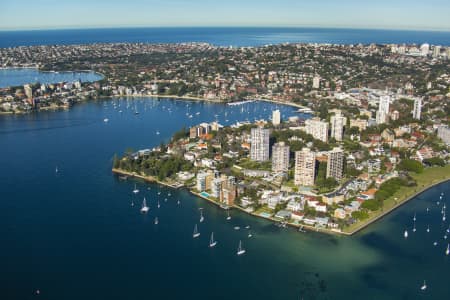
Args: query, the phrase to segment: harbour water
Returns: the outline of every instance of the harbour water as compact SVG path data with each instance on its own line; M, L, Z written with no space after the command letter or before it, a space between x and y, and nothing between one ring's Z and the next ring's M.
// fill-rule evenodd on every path
M0 70L0 88L12 86L20 86L31 83L52 84L62 82L72 82L80 80L82 82L91 82L100 80L104 77L97 73L91 71L81 72L44 72L34 68L5 68Z
M269 44L288 43L301 43L366 44L375 43L382 44L397 43L418 44L427 43L446 46L450 45L450 32L428 31L395 30L357 29L321 28L280 28L248 27L223 27L163 28L122 28L100 29L76 29L54 30L10 31L0 31L0 47L8 47L38 45L110 43L121 43L125 42L136 43L169 43L192 42L205 42L220 46L257 46Z
M449 205L450 183L442 184L427 191L389 215L352 237L336 237L312 232L302 233L277 227L270 223L233 210L229 221L224 211L182 190L173 190L134 180L122 181L111 174L112 156L130 147L134 149L151 148L169 140L172 133L182 127L217 119L220 123L229 124L238 120L268 118L274 108L279 108L284 118L295 114L295 108L260 102L255 102L233 107L220 104L174 100L135 99L89 102L75 105L70 111L42 112L18 116L10 115L0 117L0 187L2 191L0 202L0 299L260 299L449 299L450 256L444 255L448 241L443 238L449 222L443 222L440 213L443 200ZM150 208L149 214L143 215L139 211L144 195ZM241 256L235 255L240 239L247 252ZM214 248L207 247L212 230L218 243ZM196 240L191 237L196 222L201 235ZM412 232L414 212L417 217L417 232ZM429 288L425 291L419 290L425 279ZM200 223L199 208L203 208L204 222ZM140 191L136 196L132 193L135 183ZM405 239L402 232L409 228L409 237ZM253 236L248 238L247 224ZM443 191L444 199L436 203ZM153 224L156 216L160 224Z

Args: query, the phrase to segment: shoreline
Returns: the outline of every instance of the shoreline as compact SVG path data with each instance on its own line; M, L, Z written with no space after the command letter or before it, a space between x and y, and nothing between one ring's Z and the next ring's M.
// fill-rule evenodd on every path
M176 189L183 187L191 194L212 204L222 209L221 204L217 202L212 199L205 197L189 188L183 185L182 186L178 186L165 182L157 180L154 176L146 176L139 174L135 172L130 172L116 168L112 168L112 173L116 175L123 175L128 176L132 178L138 178L150 183L160 184L164 186ZM300 228L306 229L309 231L319 232L336 235L341 234L345 234L343 231L333 230L321 227L316 227L304 224L286 223L286 226L293 227L297 229ZM233 208L238 210L249 215L269 221L275 223L273 224L279 223L282 221L272 217L267 217L251 212L246 211L245 209L237 205L234 205L228 208Z
M146 176L139 174L135 172L130 172L123 170L115 168L112 168L112 173L118 175L123 175L128 176L134 178L138 178L142 179L147 182L160 184L165 186L168 187L176 189L180 188L181 186L176 185L161 181L152 176Z
M99 96L93 99L87 99L80 101L78 101L79 103L98 100L112 100L118 98L153 98L157 100L160 99L186 100L191 101L211 103L218 104L223 104L225 105L229 103L237 102L239 101L225 101L218 99L210 99L201 97L189 96L165 95L133 95L129 96L125 95L112 95L110 96ZM290 102L286 102L264 98L256 98L250 100L254 101L258 101L272 103L279 105L283 105L301 109L309 109L309 108L296 103ZM34 112L38 112L42 110L52 110L48 108L40 108L38 109L34 109L30 111L16 111L0 112L0 115L19 114L24 114ZM73 71L76 72L94 72L94 73L104 77L101 73L90 70L82 71L84 70ZM61 107L64 109L71 109L64 106ZM307 111L305 114L314 115L308 112ZM51 71L39 71L42 72L53 72ZM53 110L60 110L59 107Z
M95 71L91 69L79 70L43 70L38 66L31 66L23 67L18 66L14 67L0 67L0 70L25 70L27 69L36 70L43 73L77 73L75 72L84 73L92 73L100 75L104 78L105 78L105 74L98 72L100 71ZM54 84L56 83L52 83L50 84Z
M313 232L318 232L327 234L347 236L352 236L356 234L374 223L380 220L419 195L440 184L450 181L450 178L445 178L424 187L387 210L363 223L354 230L347 232L345 230L335 229L331 229L323 227L318 227L305 224L286 222L286 226L294 228L298 230L300 228ZM221 204L214 200L204 196L183 185L174 185L167 182L161 181L152 176L146 176L132 172L125 171L120 169L112 168L112 173L118 175L125 175L134 178L142 179L147 182L159 184L171 188L178 189L182 187L186 188L189 193L218 207L224 209ZM282 222L283 220L272 217L267 217L253 212L249 212L242 207L234 205L229 208L236 209L251 216L267 220L276 224Z
M114 95L112 96L103 96L99 97L100 99L115 98L158 98L178 100L184 100L201 101L210 103L223 104L233 103L235 102L244 101L246 100L230 101L226 101L218 99L210 99L201 97L189 96L167 95L162 95L156 94L154 95L137 95L125 96L127 95L119 96ZM302 109L309 109L309 108L296 103L290 102L286 102L275 100L264 98L256 98L254 99L248 99L254 101L260 101L272 103L280 105L284 105Z
M378 221L384 217L388 215L397 209L428 190L436 186L447 182L450 181L450 178L446 178L438 181L427 186L421 187L423 188L409 196L402 201L399 202L392 207L378 215L373 217L372 219L368 220L355 229L349 232L341 232L344 234L351 236L361 231L366 228L370 225Z

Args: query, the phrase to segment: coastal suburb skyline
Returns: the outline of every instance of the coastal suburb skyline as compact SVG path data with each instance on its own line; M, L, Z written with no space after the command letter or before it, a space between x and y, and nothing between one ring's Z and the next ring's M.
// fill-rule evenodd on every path
M23 30L86 28L149 27L305 27L389 29L450 31L450 20L448 16L450 9L450 2L442 0L419 1L415 0L404 0L394 1L382 0L374 2L351 0L336 1L332 0L305 1L301 0L283 0L275 1L261 0L229 1L197 0L184 1L180 0L137 0L123 1L115 0L94 2L85 0L73 1L65 1L45 0L41 1L21 0L7 0L0 5L0 31Z

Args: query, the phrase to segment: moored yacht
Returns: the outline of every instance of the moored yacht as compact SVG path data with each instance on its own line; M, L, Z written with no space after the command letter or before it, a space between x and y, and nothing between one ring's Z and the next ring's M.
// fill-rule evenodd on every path
M198 231L197 224L195 224L193 235L193 238L196 238L200 236L200 233Z
M427 285L425 280L424 280L423 284L420 289L422 290L426 290L427 289Z
M149 211L149 207L147 205L145 197L144 198L142 204L141 213L147 213Z
M242 248L242 243L243 242L239 241L239 245L238 247L237 254L238 256L243 255L246 251L246 250Z
M217 242L217 241L214 240L214 238L213 231L211 234L209 246L211 248L216 246Z
M139 193L139 189L137 189L136 183L133 190L134 195L135 194Z

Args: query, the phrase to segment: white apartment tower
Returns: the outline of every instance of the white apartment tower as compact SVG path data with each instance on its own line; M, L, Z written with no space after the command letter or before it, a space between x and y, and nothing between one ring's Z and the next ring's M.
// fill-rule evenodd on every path
M312 84L313 89L319 89L320 87L320 77L318 76L314 76L313 79L313 86Z
M306 132L311 135L316 139L318 139L324 142L328 142L328 124L327 122L323 122L318 118L313 118L305 121Z
M441 46L434 46L433 51L433 57L439 57L441 52Z
M387 123L388 119L389 111L390 100L390 96L380 96L379 101L379 108L376 115L376 123L378 124L382 124Z
M251 143L250 156L251 160L256 161L265 161L269 160L269 137L270 133L269 129L259 128L251 128Z
M287 172L289 167L289 146L285 145L284 141L278 143L274 144L272 148L272 171L277 172Z
M414 100L413 114L413 118L417 120L420 120L421 118L422 100L422 98L418 97Z
M294 184L297 185L310 186L314 185L315 171L315 153L308 148L304 148L300 151L295 151L295 165Z
M281 124L281 115L280 110L275 110L274 112L273 110L272 117L272 122L274 126L277 126Z
M346 125L347 119L343 116L342 115L341 111L337 111L335 115L331 116L330 120L331 126L331 137L335 138L337 142L338 141L342 141L343 140L343 136L344 126Z
M429 53L430 49L430 45L427 43L425 43L420 46L420 51L422 56L427 56Z
M344 153L342 149L338 148L334 148L333 150L328 152L328 156L327 169L326 176L327 178L332 177L339 181L341 180L343 176L344 158Z
M27 85L24 85L24 92L28 99L31 99L33 95L32 89L30 85L29 84L25 84Z

